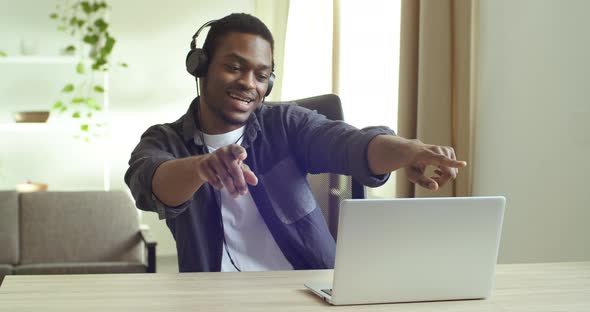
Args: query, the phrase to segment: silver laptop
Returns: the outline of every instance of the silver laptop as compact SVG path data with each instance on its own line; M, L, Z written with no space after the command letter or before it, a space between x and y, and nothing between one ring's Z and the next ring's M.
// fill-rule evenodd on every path
M487 298L491 296L504 213L505 197L490 197L438 198L345 200L341 202L335 265L332 285L305 284L308 288L331 304L338 305L404 302L473 299Z

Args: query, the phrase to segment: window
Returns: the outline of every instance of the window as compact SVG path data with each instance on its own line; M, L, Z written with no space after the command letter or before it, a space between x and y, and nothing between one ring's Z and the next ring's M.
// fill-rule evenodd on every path
M334 92L333 81L337 81L338 89L334 91L341 97L346 121L359 128L377 125L385 125L397 131L397 115L401 2L384 0L346 1L339 1L339 43L333 40L333 1L301 0L292 0L290 4L286 40L282 100L292 100L321 94ZM393 174L388 183L381 188L369 190L369 197L392 197L395 193L395 178ZM339 63L334 65L333 52L338 47ZM333 66L337 66L337 71L333 71Z

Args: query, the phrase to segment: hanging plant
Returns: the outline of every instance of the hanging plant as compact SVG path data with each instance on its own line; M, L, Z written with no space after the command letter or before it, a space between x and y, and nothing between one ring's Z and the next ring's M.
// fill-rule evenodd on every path
M64 53L68 55L77 55L80 59L75 69L80 82L66 84L61 91L61 99L55 102L52 107L53 111L70 114L71 118L79 121L79 130L81 135L76 136L88 141L93 136L99 135L104 124L95 117L102 112L104 103L100 100L105 92L105 87L96 81L97 73L107 73L111 68L110 57L117 40L109 33L109 24L107 20L107 14L112 8L104 1L70 1L62 0L56 7L56 11L49 16L58 22L58 30L69 34L75 39L75 43L65 47ZM118 63L122 67L127 67L126 63Z

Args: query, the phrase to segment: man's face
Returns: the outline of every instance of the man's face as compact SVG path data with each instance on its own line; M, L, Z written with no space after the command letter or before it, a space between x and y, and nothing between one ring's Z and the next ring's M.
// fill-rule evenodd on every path
M203 122L208 133L224 133L238 128L246 123L250 115L261 102L268 86L268 79L272 71L272 53L270 43L258 35L244 33L232 32L222 38L211 59L207 74L203 80L202 109Z

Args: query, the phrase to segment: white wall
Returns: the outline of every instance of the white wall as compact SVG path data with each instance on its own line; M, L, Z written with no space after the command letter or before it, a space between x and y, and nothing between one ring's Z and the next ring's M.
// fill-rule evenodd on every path
M590 101L589 79L590 75L590 40L588 40L590 1L582 0L555 1L549 0L482 0L480 4L478 110L476 125L476 144L474 192L478 195L505 195L508 199L499 262L537 262L590 260L590 195L588 179L590 175Z
M177 0L164 2L152 0L111 0L112 11L110 15L111 31L118 41L113 53L113 60L129 63L128 69L114 71L110 76L111 137L107 144L106 157L110 158L111 172L110 184L112 189L127 189L123 179L130 153L139 140L141 134L152 124L174 121L185 113L191 100L196 96L195 83L185 69L185 60L193 34L204 22L235 12L253 13L255 0ZM21 110L48 110L74 70L60 65L56 67L0 65L0 159L1 165L0 188L12 188L16 182L31 178L49 183L51 190L78 189L102 189L102 145L73 141L70 134L63 133L62 129L47 128L43 125L5 126L11 119L11 112ZM37 47L37 55L59 55L59 49L69 44L68 37L56 31L56 26L48 17L57 1L24 0L18 1L0 0L0 49L10 56L19 55L21 37L33 42ZM164 222L157 220L155 213L143 213L144 222L150 225L158 242L158 255L176 254L174 241ZM197 44L202 45L206 36L202 36ZM34 165L44 170L30 170Z

